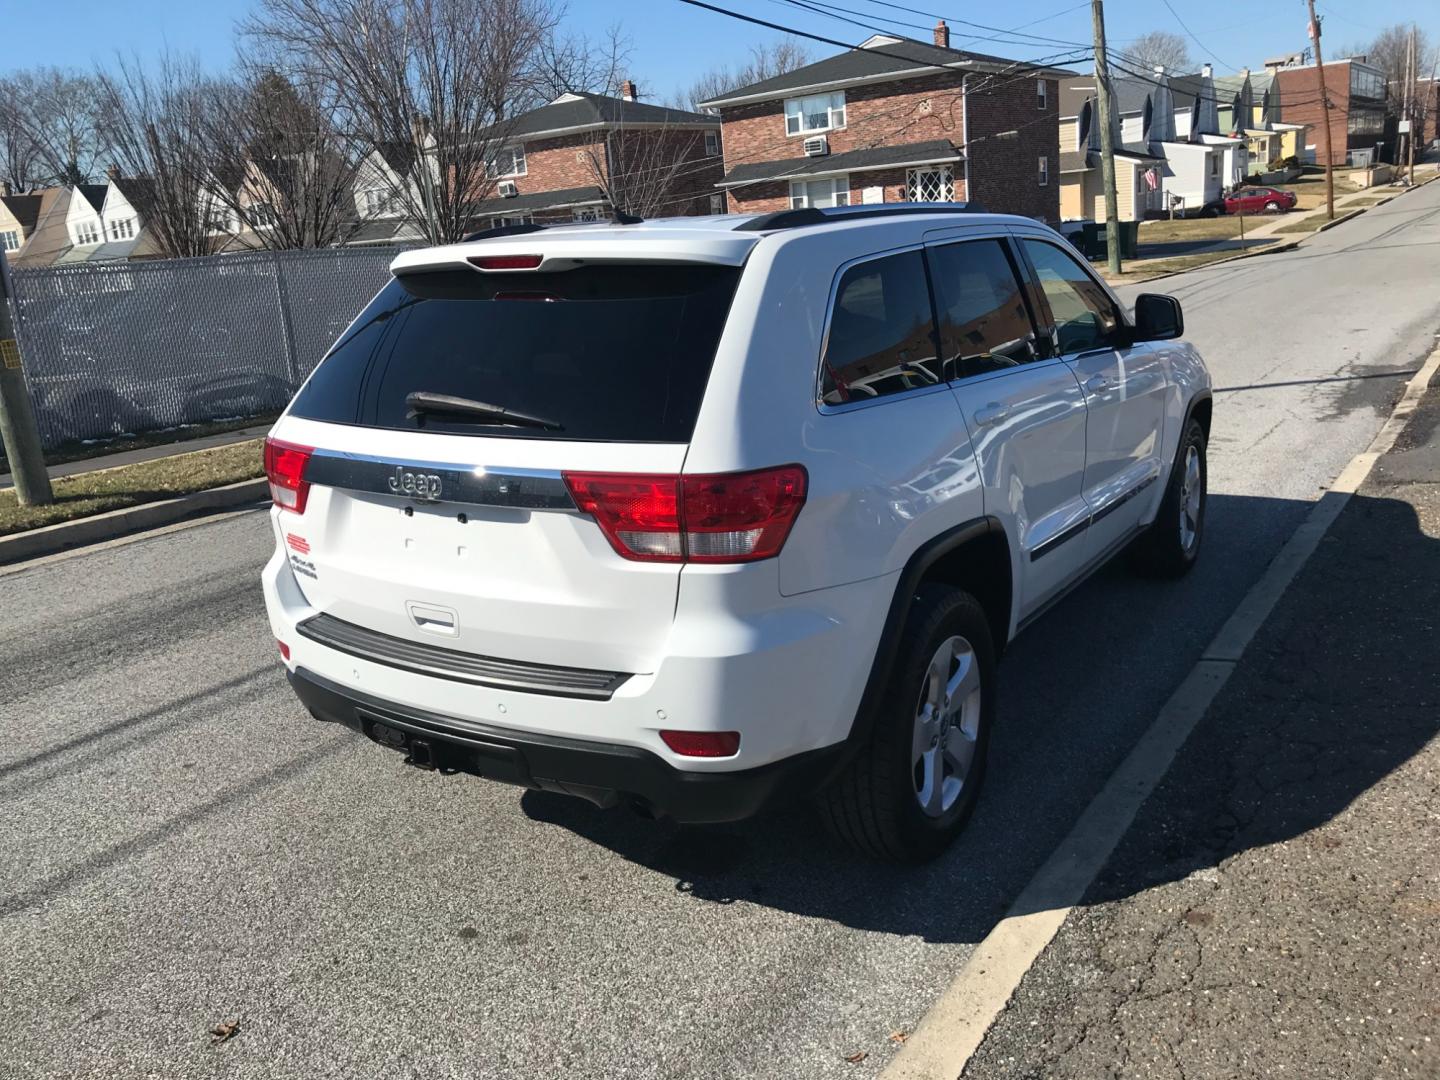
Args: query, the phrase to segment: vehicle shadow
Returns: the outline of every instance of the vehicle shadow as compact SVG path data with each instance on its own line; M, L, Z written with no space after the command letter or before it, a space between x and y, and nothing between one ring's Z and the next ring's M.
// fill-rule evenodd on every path
M941 942L977 942L993 927L1154 719L1157 711L1312 504L1265 498L1214 496L1209 503L1206 551L1198 568L1183 581L1158 583L1134 578L1117 560L1014 642L1001 667L1001 704L985 791L969 828L944 857L924 867L896 867L865 861L829 838L815 810L800 806L727 827L685 828L547 793L525 792L521 807L530 818L574 833L660 875L668 887L707 904L752 903L865 929ZM1189 875L1243 849L1290 839L1325 823L1415 754L1440 728L1436 681L1405 687L1395 660L1433 655L1438 631L1423 615L1440 608L1440 543L1426 536L1407 502L1356 496L1249 648L1225 691L1204 716L1122 843L1120 853L1092 887L1091 900L1110 899ZM1377 658L1369 669L1354 670L1360 657ZM1418 579L1430 595L1414 604Z

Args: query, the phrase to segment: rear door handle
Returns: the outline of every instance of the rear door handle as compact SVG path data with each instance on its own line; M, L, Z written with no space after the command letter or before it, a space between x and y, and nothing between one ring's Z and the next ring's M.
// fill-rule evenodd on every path
M1101 393L1110 387L1110 380L1105 375L1097 374L1088 379L1084 385L1084 389L1089 393L1093 394L1097 394Z
M1010 411L1009 407L997 402L992 402L974 412L972 420L977 427L990 426L1001 422L1008 417Z

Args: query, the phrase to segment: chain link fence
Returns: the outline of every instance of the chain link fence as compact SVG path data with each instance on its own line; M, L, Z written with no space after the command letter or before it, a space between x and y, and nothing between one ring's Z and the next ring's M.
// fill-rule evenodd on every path
M386 281L397 247L242 253L187 259L102 263L18 270L12 272L22 359L45 450L67 443L281 410L345 327Z

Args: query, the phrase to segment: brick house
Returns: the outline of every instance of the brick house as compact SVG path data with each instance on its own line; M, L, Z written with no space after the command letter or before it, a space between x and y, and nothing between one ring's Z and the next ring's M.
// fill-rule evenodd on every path
M720 120L715 116L662 107L637 101L634 82L623 81L619 97L569 92L508 122L491 166L492 189L475 209L484 224L512 224L532 221L595 220L616 208L642 216L678 216L721 212L715 186L721 177Z
M725 159L724 189L732 212L765 212L790 207L909 201L969 201L992 211L1021 214L1050 222L1059 221L1058 79L1072 73L949 48L949 27L942 21L935 27L933 44L885 35L874 36L853 49L700 104L719 112L723 126Z
M1310 125L1304 157L1320 165L1360 164L1373 153L1376 158L1393 159L1395 146L1386 140L1387 84L1384 71L1367 63L1362 56L1325 62L1324 67L1326 92L1330 101L1331 161L1325 161L1324 114L1319 91L1319 76L1314 65L1273 67L1269 61L1266 66L1274 73L1274 90L1278 95L1281 118L1287 123Z

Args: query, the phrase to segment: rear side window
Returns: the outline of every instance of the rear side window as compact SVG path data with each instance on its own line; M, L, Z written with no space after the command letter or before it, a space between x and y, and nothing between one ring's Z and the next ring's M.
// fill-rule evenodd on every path
M943 378L936 348L930 295L922 253L914 250L856 264L845 271L838 286L829 325L822 364L821 401L831 405L867 400L941 383Z
M731 267L595 265L554 273L483 273L466 268L399 276L377 296L296 397L290 413L303 418L373 427L507 437L605 441L684 442L690 439L740 270ZM414 396L485 404L546 422L516 427L477 410L416 409Z
M1015 272L1002 240L988 239L944 245L931 250L933 277L940 320L941 339L947 355L954 358L954 377L966 377L1012 367L1036 358L1034 328Z

